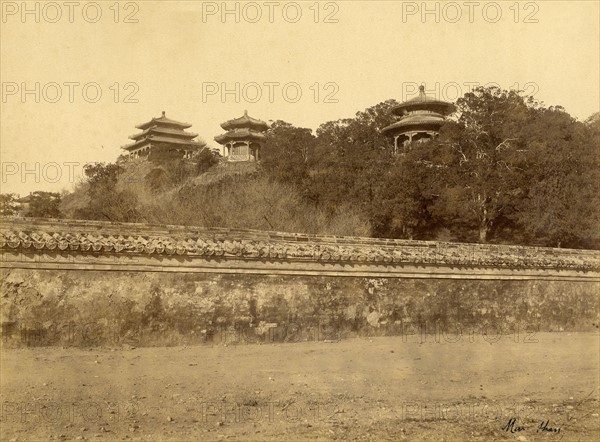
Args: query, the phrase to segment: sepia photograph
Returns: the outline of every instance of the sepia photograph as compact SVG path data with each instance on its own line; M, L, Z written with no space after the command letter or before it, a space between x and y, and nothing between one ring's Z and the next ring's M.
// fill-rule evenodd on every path
M600 0L474 1L210 1L188 0L0 1L0 441L52 441L472 441L600 441Z

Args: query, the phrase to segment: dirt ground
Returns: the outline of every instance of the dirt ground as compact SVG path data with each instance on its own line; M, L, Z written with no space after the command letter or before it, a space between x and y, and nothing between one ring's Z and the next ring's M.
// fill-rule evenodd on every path
M417 336L352 339L339 342L311 342L284 344L102 349L48 348L4 349L1 355L1 391L2 413L0 439L4 441L46 440L420 440L599 440L599 333L537 333L533 340L507 335L492 343L480 338L448 337L437 342L432 335L422 344Z

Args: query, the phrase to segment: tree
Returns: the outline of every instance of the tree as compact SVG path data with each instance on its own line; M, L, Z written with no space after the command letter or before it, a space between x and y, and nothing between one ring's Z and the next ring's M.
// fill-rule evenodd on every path
M204 141L198 140L201 146L193 151L186 157L186 150L168 143L161 143L154 146L149 152L148 159L155 167L150 175L146 177L149 184L155 191L165 187L180 185L189 178L205 172L219 162L219 155L209 149Z
M0 216L12 216L17 215L18 211L18 196L13 193L9 193L5 194L0 194Z
M428 205L431 201L431 195L427 196L427 182L424 178L429 171L423 171L424 165L416 164L405 156L399 156L380 168L380 174L370 207L370 215L372 234L377 237L387 237L411 239L431 239L434 232L434 227L431 216L428 210Z
M372 212L371 204L374 199L374 193L391 161L391 143L379 130L395 121L389 110L398 103L393 100L388 100L357 113L355 118L332 121L322 124L317 130L317 144L315 152L316 161L310 173L310 193L311 199L323 207L333 209L341 202L356 206L364 213Z
M430 193L435 196L429 208L431 215L442 224L469 229L477 229L479 242L486 243L490 238L490 234L504 222L514 209L513 204L525 191L524 170L526 159L524 148L525 144L522 127L526 123L537 103L531 99L520 96L517 91L507 91L494 87L487 88L479 87L458 100L457 105L459 116L457 122L450 122L442 129L438 140L416 146L410 155L414 161L426 166L425 174L430 176Z
M529 138L527 147L531 165L526 172L527 180L530 185L526 197L519 201L518 208L515 218L524 231L541 244L545 245L575 247L598 247L600 231L600 120L594 115L583 123L576 121L560 107L539 110L526 128Z
M274 121L266 134L266 142L259 154L263 168L269 177L282 183L293 184L302 189L308 176L310 167L315 161L314 153L316 144L316 140L311 129L296 127L291 124L280 120Z
M395 201L401 214L400 221L403 226L413 217L413 225L425 227L415 229L418 237L427 237L433 229L447 228L455 240L489 242L529 243L543 245L589 247L598 243L599 209L599 175L598 146L600 140L597 119L591 118L585 124L576 121L560 107L544 108L531 97L522 97L518 91L508 91L492 88L477 88L457 101L458 115L456 121L443 125L438 139L427 143L415 143L406 155L404 165L410 169L401 181L406 190L398 189Z
M155 191L174 185L180 184L187 178L195 173L194 167L184 158L185 154L184 150L167 143L162 143L152 147L148 155L148 161L156 167L145 178L151 187Z
M207 171L211 168L219 163L221 156L219 153L212 150L206 146L194 152L191 159L195 165L196 173L201 174Z
M77 218L126 222L132 222L139 221L139 214L137 210L137 198L130 190L118 191L117 186L119 175L123 172L123 168L117 164L110 164L98 163L85 165L84 172L87 179L86 193L89 198L86 205L82 208L77 208L74 213Z
M35 191L29 197L29 208L25 215L28 217L51 218L61 218L62 216L60 211L61 195L58 193L51 192Z

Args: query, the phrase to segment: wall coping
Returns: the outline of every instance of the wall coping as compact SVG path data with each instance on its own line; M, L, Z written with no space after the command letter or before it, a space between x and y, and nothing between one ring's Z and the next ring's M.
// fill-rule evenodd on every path
M505 245L463 243L317 235L243 229L213 228L186 226L106 222L98 221L0 217L0 247L2 251L41 255L47 252L112 256L117 255L157 257L173 255L202 260L219 258L246 261L270 260L291 262L352 263L371 265L434 265L446 267L475 267L521 269L546 269L597 273L600 269L600 251Z
M0 229L24 227L23 229L49 231L77 231L81 229L88 232L93 229L99 232L129 234L137 233L151 236L159 234L203 236L230 234L232 238L239 235L243 239L270 239L276 241L322 242L327 243L424 246L429 247L440 245L469 246L481 249L500 248L539 250L554 251L558 253L572 253L600 257L600 250L577 249L497 244L490 244L416 240L346 236L322 235L264 230L192 226L162 224L134 223L72 219L9 217L0 216Z

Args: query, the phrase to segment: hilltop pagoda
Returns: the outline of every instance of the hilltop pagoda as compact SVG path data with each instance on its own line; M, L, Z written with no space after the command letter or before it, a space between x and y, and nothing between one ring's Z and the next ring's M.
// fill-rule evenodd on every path
M455 106L451 103L445 102L425 94L425 89L422 84L419 88L419 95L412 99L397 105L391 109L392 114L400 117L398 121L382 129L382 133L386 135L394 138L394 153L398 153L398 147L402 146L405 151L409 143L427 141L438 136L441 127L446 121L446 117L455 111Z
M223 156L229 161L259 161L259 149L264 145L266 138L264 133L269 127L266 122L250 117L245 110L242 117L222 123L221 127L228 132L215 137L214 140L223 146Z
M192 140L199 134L184 131L192 126L190 124L177 121L167 118L163 110L161 118L153 118L147 122L135 127L143 131L129 137L135 142L121 147L127 152L129 157L134 158L147 157L152 149L165 148L178 150L183 152L183 157L189 157L192 152L205 147L204 143Z

